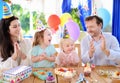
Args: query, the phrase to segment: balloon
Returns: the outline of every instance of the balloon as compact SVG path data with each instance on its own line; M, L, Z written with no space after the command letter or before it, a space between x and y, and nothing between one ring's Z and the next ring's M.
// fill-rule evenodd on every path
M79 38L80 34L80 29L78 24L72 21L70 21L65 24L69 34L71 38L75 41Z
M104 28L109 24L110 20L110 14L108 10L104 8L99 8L97 11L98 16L102 18L103 20L103 28Z
M56 15L51 15L50 17L49 15L48 21L49 22L47 22L49 26L55 30L55 31L58 30L58 27L60 23L60 18Z
M65 23L67 23L69 19L72 19L72 16L68 13L63 13L60 18L61 22L61 26L63 27Z

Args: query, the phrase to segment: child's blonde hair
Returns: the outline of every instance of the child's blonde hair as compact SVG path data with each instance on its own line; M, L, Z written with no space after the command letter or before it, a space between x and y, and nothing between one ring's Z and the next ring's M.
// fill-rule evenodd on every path
M31 46L35 46L41 44L41 42L45 42L44 41L43 37L44 39L44 33L46 29L45 29L41 31L37 31L34 36L33 45Z
M60 40L60 44L59 45L61 50L63 50L63 47L65 43L68 43L73 42L74 44L74 41L70 38L63 38Z

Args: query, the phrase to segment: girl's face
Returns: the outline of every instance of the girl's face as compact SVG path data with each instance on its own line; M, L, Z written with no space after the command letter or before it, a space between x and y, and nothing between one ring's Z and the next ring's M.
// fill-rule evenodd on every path
M16 19L16 20L11 21L9 28L9 32L12 37L14 37L18 38L20 35L21 28L20 21Z
M49 44L50 46L52 38L51 31L49 29L46 29L44 33L44 44L48 46Z
M68 54L72 52L74 49L74 42L71 40L66 40L65 42L64 40L62 47L63 47L63 51Z

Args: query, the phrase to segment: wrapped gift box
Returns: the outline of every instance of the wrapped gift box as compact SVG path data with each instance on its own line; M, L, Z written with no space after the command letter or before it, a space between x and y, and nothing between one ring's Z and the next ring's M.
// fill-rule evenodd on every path
M16 67L3 72L3 78L4 80L9 82L12 83L17 83L25 79L26 78L28 78L32 73L32 67L26 66L18 66Z

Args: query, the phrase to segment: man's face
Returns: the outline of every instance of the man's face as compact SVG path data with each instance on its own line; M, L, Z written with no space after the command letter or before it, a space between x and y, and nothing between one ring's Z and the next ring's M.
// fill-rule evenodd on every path
M98 36L101 32L101 30L102 24L98 24L96 23L96 19L91 19L93 20L86 21L87 32L93 37L94 37Z

